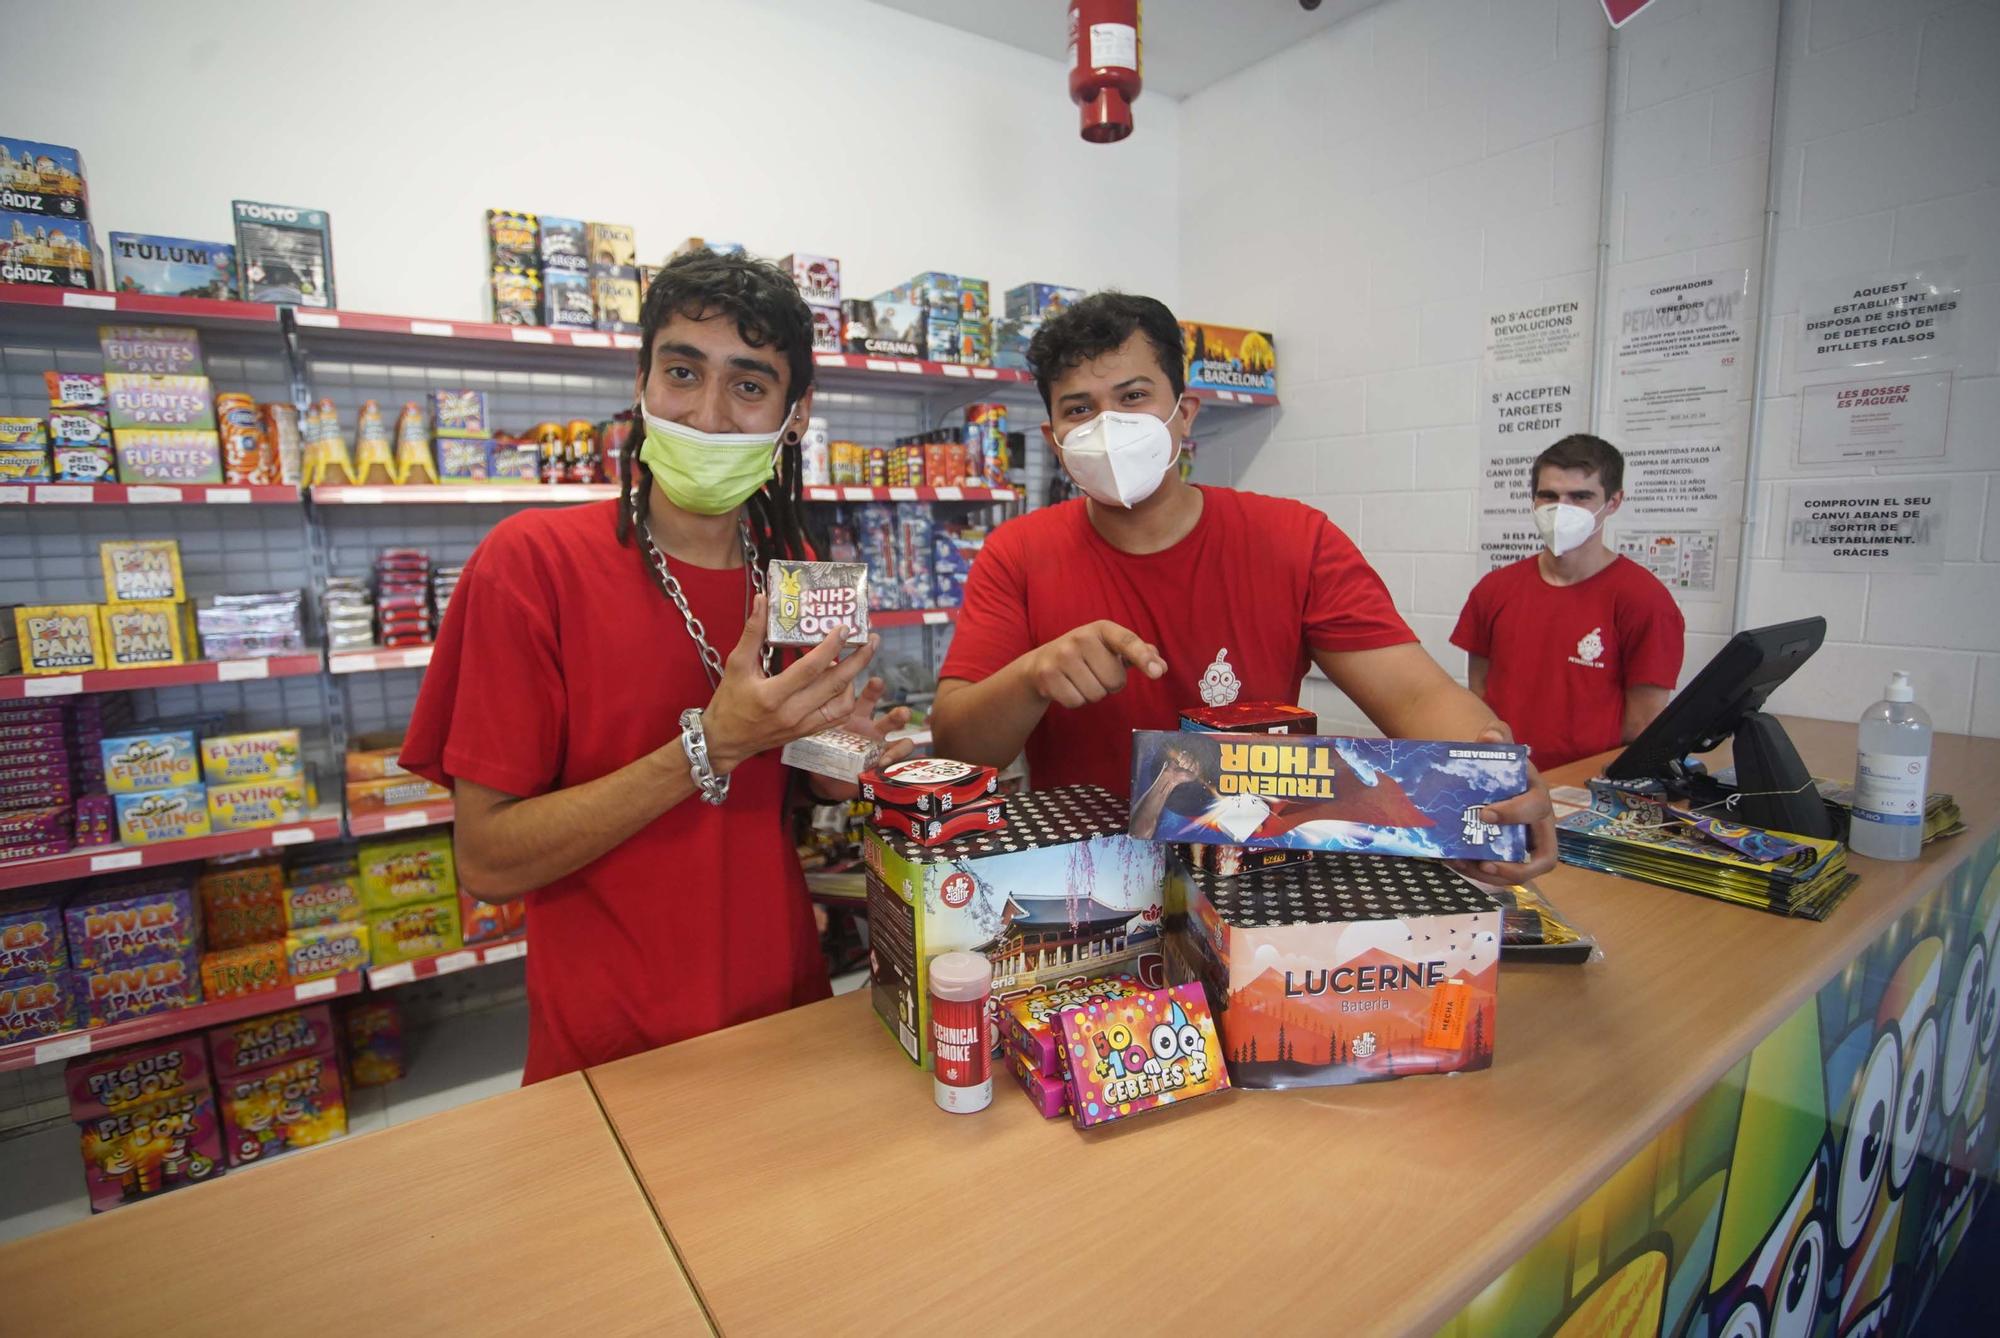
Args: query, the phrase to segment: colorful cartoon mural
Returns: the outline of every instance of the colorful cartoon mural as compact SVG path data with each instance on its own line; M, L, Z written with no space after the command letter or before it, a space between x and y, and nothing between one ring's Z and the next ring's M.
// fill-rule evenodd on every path
M1845 1338L1908 1333L1952 1257L1996 1172L1995 1035L2000 1028L2000 985L1991 966L2000 937L2000 836L1994 836L1784 1023L1649 1145L1487 1288L1441 1331L1448 1338L1560 1335L1697 1335L1701 1338Z

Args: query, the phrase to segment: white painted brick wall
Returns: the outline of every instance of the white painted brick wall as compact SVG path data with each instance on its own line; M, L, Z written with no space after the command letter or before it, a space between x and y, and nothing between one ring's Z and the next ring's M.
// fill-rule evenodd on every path
M1309 500L1362 544L1425 643L1457 675L1464 663L1444 642L1476 574L1471 551L1480 321L1487 308L1539 297L1552 280L1596 271L1600 190L1609 190L1610 290L1741 267L1758 287L1777 46L1777 0L1658 0L1619 35L1623 98L1613 117L1610 181L1600 173L1606 28L1597 0L1391 0L1186 101L1182 118L1181 301L1189 317L1268 323L1278 339L1285 410L1205 422L1200 477ZM1893 667L1911 668L1941 728L2000 735L2000 76L2000 5L1988 0L1797 0L1796 44L1783 97L1779 224L1771 305L1777 361L1757 464L1750 560L1738 563L1739 525L1724 524L1723 587L1714 599L1687 599L1689 676L1727 639L1738 567L1744 571L1749 626L1822 612L1829 643L1775 704L1789 712L1853 718ZM1966 292L1947 458L1907 470L1950 498L1944 568L1909 577L1785 572L1776 528L1790 480L1858 481L1872 474L1798 466L1795 325L1804 283L1960 256ZM1364 728L1358 709L1317 678L1305 695L1331 726ZM1748 455L1749 385L1736 424L1740 454ZM1250 163L1241 144L1244 124L1263 129Z

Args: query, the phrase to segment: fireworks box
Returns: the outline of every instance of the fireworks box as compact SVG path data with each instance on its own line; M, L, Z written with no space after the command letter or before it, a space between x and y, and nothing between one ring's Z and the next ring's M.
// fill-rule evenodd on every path
M485 211L490 264L496 269L507 267L535 271L541 267L537 216L533 214L492 209Z
M88 215L86 172L80 153L73 148L0 136L0 210L29 215L67 219L85 219Z
M1013 319L1038 319L1064 309L1081 300L1085 295L1083 289L1043 283L1024 283L1007 290L1004 295L1004 316Z
M242 300L329 309L336 304L329 215L321 210L236 200L232 201L238 270L238 294Z
M106 372L134 376L192 377L202 375L204 367L198 331L190 327L158 326L99 326L99 344ZM105 398L109 402L111 388L107 380Z
M553 327L590 330L594 328L596 316L589 274L580 271L545 270L542 275L542 311L544 324Z
M916 305L884 295L871 300L845 300L842 304L843 351L883 358L915 359L922 356L922 312Z
M1150 840L1451 859L1519 861L1527 855L1525 827L1486 823L1479 815L1485 805L1526 791L1526 748L1519 745L1184 731L1134 731L1131 833Z
M234 297L236 286L235 248L231 244L163 236L114 232L109 234L111 264L117 291L180 297L227 299Z
M585 272L590 267L585 224L580 220L543 215L539 220L539 258L545 281L550 272Z
M1492 1062L1501 931L1501 909L1487 894L1441 865L1363 855L1321 855L1304 864L1226 879L1176 866L1177 895L1188 907L1185 931L1177 930L1176 964L1202 980L1218 1012L1227 1064L1237 1086L1271 1088L1348 1084L1418 1074L1486 1068Z
M1276 356L1272 337L1268 333L1182 320L1185 383L1189 390L1276 394Z
M988 832L1007 826L1007 812L1002 799L994 798L945 812L929 815L878 803L870 820L873 826L906 837L917 845L929 848L946 844L983 832Z
M99 544L100 565L103 571L106 601L112 603L180 602L187 598L178 540L108 540Z
M1278 702L1252 702L1186 709L1181 712L1179 726L1182 731L1305 735L1316 735L1318 726L1316 713L1302 707Z
M115 434L116 469L122 483L218 484L224 481L218 432L206 430L187 431L177 430L119 429Z
M844 319L839 306L810 305L808 309L812 326L812 350L817 353L840 353L843 347L844 329Z
M334 1023L327 1006L322 1004L250 1018L210 1029L206 1035L216 1078L220 1080L266 1069L310 1054L333 1054L335 1042Z
M779 261L778 266L792 276L801 296L809 305L839 307L841 303L841 273L839 259L794 253Z
M163 1041L130 1046L106 1053L71 1060L63 1072L71 1119L81 1121L138 1107L187 1090L206 1091L210 1086L207 1049L197 1036L178 1036Z
M1201 982L1192 982L1093 1001L1061 1012L1056 1020L1065 1052L1070 1112L1077 1128L1084 1129L1229 1088L1230 1074L1222 1059L1222 1046Z
M157 375L111 372L107 374L110 425L115 429L136 428L195 432L212 431L217 427L209 378L199 375Z
M40 896L0 903L0 981L45 976L65 968L69 960L60 904L55 897Z
M97 1027L200 1003L202 999L198 954L192 951L179 956L137 963L72 968L68 975L79 1026Z
M82 220L0 211L0 282L86 289L96 287L97 259L90 225Z
M881 749L881 744L873 737L843 728L836 727L790 741L782 749L781 760L785 765L846 782L854 782L872 766Z
M496 323L508 325L533 326L541 322L541 280L536 270L496 265L492 268L489 288L492 320Z
M642 295L639 289L635 268L630 267L597 266L591 271L590 282L598 330L625 333L637 332L640 316Z
M636 267L636 248L634 231L632 226L589 221L586 225L587 250L591 268L608 267L624 270Z
M992 767L939 758L911 758L862 775L860 798L880 806L888 806L928 816L945 813L955 808L983 804L997 795L998 770Z
M73 1029L76 1024L74 996L67 986L67 971L0 981L0 1045L38 1039Z
M1166 856L1161 848L1126 836L1120 801L1096 787L1068 787L1012 798L1007 805L1008 826L927 849L903 835L871 827L864 834L874 1006L910 1059L929 1068L931 1056L920 1038L930 1035L928 963L940 953L962 950L984 952L994 967L990 1039L998 1050L1000 1014L1008 1001L1041 987L1082 976L1124 971L1157 984L1165 967L1159 937Z
M868 568L865 564L774 559L769 563L766 586L770 596L766 642L772 645L814 646L842 625L849 629L848 645L865 645L869 636Z
M184 956L200 947L199 921L192 889L187 883L167 876L143 881L90 888L73 895L63 914L72 965L80 969Z
M236 1167L287 1150L315 1145L347 1133L347 1116L336 1056L329 1051L301 1056L264 1069L238 1074L218 1081L218 1094L229 1164Z
M131 1109L97 1116L78 1125L92 1212L99 1212L221 1174L221 1150L214 1095L205 1087L183 1091Z
M100 613L105 639L108 669L184 664L190 659L193 640L185 605L164 601L106 604Z

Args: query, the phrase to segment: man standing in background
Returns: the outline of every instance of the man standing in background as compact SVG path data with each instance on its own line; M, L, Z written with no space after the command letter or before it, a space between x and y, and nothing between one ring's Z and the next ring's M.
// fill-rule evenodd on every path
M1473 588L1450 640L1469 655L1468 684L1513 729L1515 740L1532 746L1537 766L1545 769L1629 743L1664 708L1676 684L1684 652L1684 618L1670 593L1650 571L1608 549L1602 525L1622 504L1623 457L1613 445L1596 436L1575 433L1545 450L1532 465L1534 519L1547 547L1534 555L1488 573Z

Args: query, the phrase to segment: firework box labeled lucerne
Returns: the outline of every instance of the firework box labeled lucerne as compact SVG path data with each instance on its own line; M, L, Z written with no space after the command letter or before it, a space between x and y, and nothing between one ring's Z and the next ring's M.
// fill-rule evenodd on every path
M1165 859L1164 849L1126 835L1124 807L1111 794L1095 787L1066 787L1009 799L1005 827L932 847L872 826L864 835L875 1010L911 1059L928 1067L931 1058L920 1038L930 1035L929 963L942 952L979 951L990 959L994 972L989 1039L999 1048L999 1019L1008 1001L1050 984L1088 975L1127 972L1145 981L1160 981L1164 965L1160 941Z
M1175 946L1176 967L1202 980L1218 1013L1226 1060L1237 1086L1271 1088L1336 1085L1421 1074L1486 1068L1492 1063L1502 910L1486 893L1440 864L1362 855L1320 855L1305 863L1231 878L1175 867L1188 914Z
M1182 320L1185 381L1188 389L1230 393L1275 395L1277 363L1273 339L1270 333Z
M864 564L773 559L769 565L766 584L768 599L767 644L815 646L844 625L848 630L847 644L858 645L868 642L868 567Z
M1136 730L1133 736L1132 834L1157 841L1446 859L1521 861L1528 851L1525 826L1487 823L1480 816L1486 805L1524 793L1528 785L1525 746L1392 739Z

